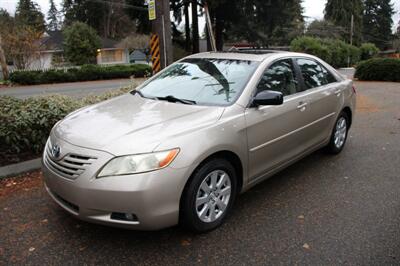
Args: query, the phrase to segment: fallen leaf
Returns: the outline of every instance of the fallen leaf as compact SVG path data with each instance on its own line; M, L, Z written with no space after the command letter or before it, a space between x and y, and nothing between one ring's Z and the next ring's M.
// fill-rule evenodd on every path
M36 249L34 247L30 247L29 250L29 252L32 252Z
M307 249L308 251L310 248L310 247L306 242L303 246L303 248Z
M344 179L348 179L350 177L345 176Z
M300 219L304 219L304 215L300 215L296 218Z
M188 240L181 240L181 245L184 246L189 246L190 245L190 241Z
M48 219L44 219L40 222L45 223L49 222L48 221Z
M79 248L80 251L84 251L87 247L88 246L84 246Z

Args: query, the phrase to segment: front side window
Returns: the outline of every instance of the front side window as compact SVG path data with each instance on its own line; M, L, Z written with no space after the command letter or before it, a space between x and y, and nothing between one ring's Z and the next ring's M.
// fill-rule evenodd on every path
M293 94L298 92L299 88L292 60L290 59L286 59L273 63L264 73L257 87L257 93L264 90L269 90L282 92L284 96Z
M301 70L306 88L307 89L309 89L322 86L336 81L335 77L325 68L315 61L310 59L298 58L296 60Z
M259 64L259 62L243 60L220 59L210 58L189 58L172 65L160 75L150 82L142 87L140 91L145 97L154 98L172 97L191 101L203 105L228 105L236 101L253 73Z

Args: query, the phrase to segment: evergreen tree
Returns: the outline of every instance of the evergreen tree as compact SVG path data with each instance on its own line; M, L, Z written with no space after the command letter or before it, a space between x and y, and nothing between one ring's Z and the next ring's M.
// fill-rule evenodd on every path
M228 5L233 6L228 13L228 26L227 37L234 41L238 41L245 40L260 46L277 45L288 45L292 39L298 35L303 33L304 23L301 4L301 0L289 0L285 1L277 0L240 0L233 2L229 1Z
M31 27L35 30L39 32L43 32L45 29L45 25L44 16L41 12L40 9L37 4L30 0L19 0L16 10L15 17L17 24Z
M145 34L149 34L151 31L151 21L149 21L148 16L148 12L145 12L136 7L148 8L144 4L144 0L126 0L126 2L127 6L125 10L128 15L134 22L136 26L136 30L138 33Z
M100 39L95 30L91 27L84 23L80 22L75 22L63 29L64 42L63 44L64 48L64 52L67 59L70 62L77 65L90 64L95 62L98 47L100 49Z
M392 38L392 27L393 23L392 16L394 13L393 6L390 0L365 0L364 3L365 7L363 21L363 37L365 41L373 43L382 50L387 48L390 46L390 42Z
M50 8L47 15L48 24L47 25L47 29L51 31L54 31L59 29L58 11L54 3L54 0L50 0Z
M360 44L362 39L362 35L363 13L363 4L362 0L328 0L325 7L325 19L335 24L334 25L343 27L347 31L347 36L345 40L350 41L351 20L351 16L354 15L354 27L353 42L356 44Z

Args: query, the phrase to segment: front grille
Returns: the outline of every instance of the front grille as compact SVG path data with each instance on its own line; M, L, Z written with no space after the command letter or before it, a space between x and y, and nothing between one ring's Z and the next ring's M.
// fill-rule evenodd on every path
M53 158L50 153L50 149L51 145L50 142L48 142L44 156L44 161L46 164L52 171L61 176L70 179L75 179L81 175L90 164L98 158L90 156L82 155L71 153L66 154L65 156L58 160Z

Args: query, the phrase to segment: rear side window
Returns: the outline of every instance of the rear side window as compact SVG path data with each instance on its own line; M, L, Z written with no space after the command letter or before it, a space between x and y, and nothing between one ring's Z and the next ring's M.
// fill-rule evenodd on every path
M296 74L294 68L293 63L291 59L285 59L276 62L271 65L263 74L262 78L257 86L257 93L264 90L269 90L282 92L284 96L288 95L293 94L299 91L299 87L296 78Z
M337 81L335 77L324 67L315 61L310 59L298 58L296 61L300 68L304 81L307 90L308 89L309 89L325 85L331 83L335 82Z

